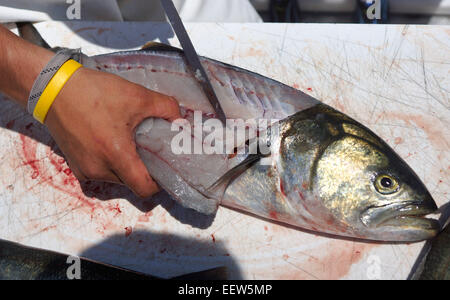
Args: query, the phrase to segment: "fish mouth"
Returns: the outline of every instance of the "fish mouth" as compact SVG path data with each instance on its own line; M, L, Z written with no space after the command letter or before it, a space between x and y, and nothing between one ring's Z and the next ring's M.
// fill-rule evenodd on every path
M439 221L430 218L426 218L426 216L437 212L437 207L433 200L429 201L408 201L388 204L383 206L374 206L367 209L362 213L360 219L365 226L371 228L390 227L394 227L400 230L411 231L417 232L418 235L425 236L427 238L435 236L441 230Z

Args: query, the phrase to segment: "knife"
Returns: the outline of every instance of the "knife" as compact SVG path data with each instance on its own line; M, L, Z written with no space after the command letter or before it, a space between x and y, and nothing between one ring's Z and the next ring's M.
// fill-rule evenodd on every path
M173 0L161 0L162 5L174 31L184 51L187 62L190 69L194 76L201 86L205 94L213 108L216 114L216 118L220 120L226 126L226 117L215 92L201 63L193 45L189 37L178 13L172 1Z

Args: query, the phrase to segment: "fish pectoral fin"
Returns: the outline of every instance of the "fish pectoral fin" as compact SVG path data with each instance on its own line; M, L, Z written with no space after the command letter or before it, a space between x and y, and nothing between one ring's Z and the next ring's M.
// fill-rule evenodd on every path
M184 53L182 49L169 45L157 42L151 41L146 43L141 47L140 51L166 51L173 52Z
M226 189L232 181L244 172L263 157L265 156L261 154L249 154L243 161L228 171L223 175L216 180L211 186L206 189L205 193L207 196L219 199L222 199Z

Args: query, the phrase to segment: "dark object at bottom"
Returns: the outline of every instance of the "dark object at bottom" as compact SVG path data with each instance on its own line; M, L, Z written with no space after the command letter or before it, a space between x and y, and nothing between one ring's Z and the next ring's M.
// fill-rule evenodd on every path
M419 278L421 280L450 280L450 224L433 240L431 244L431 248L426 258L422 273Z
M270 22L278 22L295 23L300 22L300 11L296 0L271 0L269 4Z
M50 251L28 247L12 242L6 241L0 239L0 280L66 280L71 279L94 280L152 280L163 279L157 277L88 260L83 258L79 258L79 275L75 270L78 262L74 261L78 258ZM226 279L226 267L221 267L205 271L183 275L172 279L192 280L211 279Z

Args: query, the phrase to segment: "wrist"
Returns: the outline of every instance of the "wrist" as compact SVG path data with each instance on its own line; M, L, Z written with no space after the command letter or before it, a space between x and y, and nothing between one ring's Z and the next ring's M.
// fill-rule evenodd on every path
M51 129L52 127L59 126L63 120L69 117L73 116L74 109L73 105L72 96L77 95L78 87L83 85L83 83L80 83L80 77L85 76L86 69L83 67L81 67L72 75L56 97L53 103L48 111L47 116L45 120L45 125ZM84 106L83 97L80 97L77 103L77 107Z
M66 60L68 56L59 52L39 76L34 86L33 85L32 95L29 100L28 107L28 111L33 114L34 118L41 123L44 123L48 112L59 93L64 86L78 69L82 67L82 65L73 59L69 59L60 65L62 61ZM53 69L60 66L56 73Z

